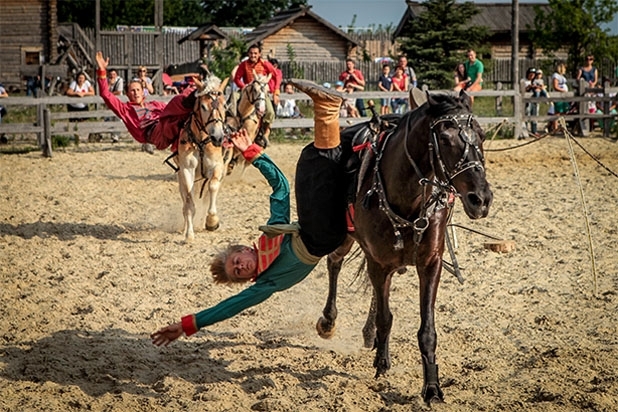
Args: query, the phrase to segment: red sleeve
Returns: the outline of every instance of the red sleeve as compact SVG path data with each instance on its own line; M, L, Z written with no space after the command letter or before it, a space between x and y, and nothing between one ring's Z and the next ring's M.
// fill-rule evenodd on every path
M365 81L364 77L361 71L357 69L355 72L356 77L357 77L363 81Z
M194 315L187 315L181 318L181 320L182 328L186 336L190 336L196 333L198 330Z
M241 89L245 86L244 82L244 78L246 70L244 62L243 62L239 64L238 68L234 77L234 82L237 86L237 87Z
M341 81L345 81L347 79L348 75L347 71L344 71L340 74L339 79Z
M251 145L242 153L244 158L249 162L251 162L256 158L260 156L263 152L263 148L255 143Z

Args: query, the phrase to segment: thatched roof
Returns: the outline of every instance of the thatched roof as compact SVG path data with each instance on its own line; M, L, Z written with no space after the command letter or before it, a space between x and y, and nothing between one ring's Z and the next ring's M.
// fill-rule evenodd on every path
M506 33L511 32L512 16L512 3L474 3L479 13L471 18L470 26L483 26L488 27L490 34ZM520 32L529 32L531 27L534 27L535 11L535 6L539 6L543 9L548 9L549 6L545 3L519 3L519 26ZM412 1L407 1L408 7L398 26L393 35L393 38L404 37L402 34L409 20L415 18L426 10L422 2Z
M350 37L344 32L319 16L311 11L311 6L300 6L302 7L282 11L278 13L270 19L257 27L245 36L245 41L249 44L259 44L266 38L272 35L287 26L291 25L296 20L301 17L310 17L350 43L354 46L359 46L358 42Z
M188 40L197 41L197 40L210 41L214 41L218 40L227 39L228 37L223 31L213 24L202 26L192 32L188 35L178 40L178 44L182 44L184 42Z

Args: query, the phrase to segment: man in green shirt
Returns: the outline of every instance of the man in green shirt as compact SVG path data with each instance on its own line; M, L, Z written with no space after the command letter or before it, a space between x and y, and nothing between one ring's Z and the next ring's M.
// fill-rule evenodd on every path
M232 142L243 154L244 158L259 170L267 180L273 191L270 197L270 217L266 225L259 228L264 232L254 247L239 245L230 246L212 260L210 267L215 283L229 283L254 282L250 287L210 308L185 316L178 322L167 326L151 334L153 344L166 346L184 334L190 336L202 328L232 317L245 309L263 302L276 292L285 290L302 281L311 271L323 256L335 250L343 241L347 234L345 214L346 204L346 180L343 167L351 148L341 146L339 128L339 109L344 98L341 94L306 81L292 80L293 85L310 96L314 100L315 123L315 141L303 149L296 170L296 196L299 221L290 225L290 191L287 179L261 147L251 142L245 129L232 134Z
M465 89L472 92L481 90L483 81L482 77L484 70L484 66L482 62L476 58L476 53L474 50L470 49L467 54L469 60L464 63L466 70L467 75L470 79L471 84Z

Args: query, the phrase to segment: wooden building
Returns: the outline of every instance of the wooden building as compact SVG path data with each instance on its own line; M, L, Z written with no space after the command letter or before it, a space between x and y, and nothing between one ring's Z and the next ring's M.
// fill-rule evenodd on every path
M49 76L66 75L66 67L51 66L57 61L58 26L57 13L57 0L1 0L0 5L0 61L0 81L9 88L22 88L24 76L36 76L46 72Z
M490 36L488 41L491 46L491 56L482 56L494 59L504 59L511 58L512 44L512 4L508 3L474 3L479 13L471 18L470 26L484 26L488 28ZM542 51L536 50L533 46L530 35L533 30L536 13L535 6L547 10L549 5L540 3L519 3L519 53L521 58L536 59L543 58ZM410 20L415 18L427 10L422 3L417 1L407 1L407 9L393 35L394 39L404 37Z
M273 18L257 27L244 37L247 44L259 44L262 48L262 56L270 58L275 58L282 62L291 61L288 50L289 44L295 56L294 60L298 62L307 61L335 62L344 60L348 57L356 58L359 44L358 42L330 23L312 12L310 6L301 6L301 7L283 11L277 14Z
M199 48L201 56L200 57L208 59L210 56L211 49L215 46L224 48L228 37L220 28L213 24L211 24L200 27L186 36L177 41L179 45L188 40L193 41L199 41Z

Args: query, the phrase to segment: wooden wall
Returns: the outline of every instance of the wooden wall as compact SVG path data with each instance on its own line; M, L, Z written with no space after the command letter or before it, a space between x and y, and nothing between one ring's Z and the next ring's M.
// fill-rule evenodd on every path
M0 81L7 86L19 86L21 82L21 66L25 64L25 51L32 52L40 51L41 61L35 64L47 64L56 58L56 46L58 38L56 29L57 25L56 0L0 0L0 7L0 50Z
M339 61L344 60L348 54L348 50L349 46L347 41L330 30L325 29L325 27L312 18L308 17L301 17L295 21L289 26L270 36L265 39L262 47L264 56L274 57L281 61L289 61L287 50L287 45L292 44L296 56L296 60L311 61Z

